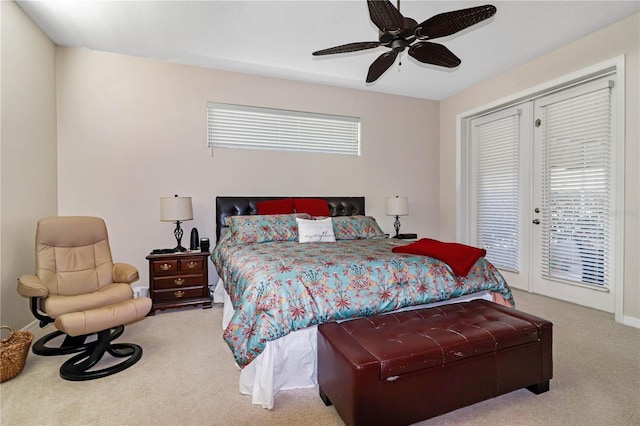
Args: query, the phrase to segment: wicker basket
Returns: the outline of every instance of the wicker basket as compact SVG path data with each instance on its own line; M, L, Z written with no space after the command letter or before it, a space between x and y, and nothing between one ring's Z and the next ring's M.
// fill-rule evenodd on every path
M10 330L9 336L5 339L0 340L0 366L1 371L0 378L0 383L17 376L23 369L34 336L32 332L26 331L17 331L10 327L6 326L0 326L0 329L6 329Z

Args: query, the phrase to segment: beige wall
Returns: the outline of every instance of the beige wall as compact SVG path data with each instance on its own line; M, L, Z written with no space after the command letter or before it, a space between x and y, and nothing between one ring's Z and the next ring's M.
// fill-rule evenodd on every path
M639 224L640 214L640 133L639 129L640 71L639 62L640 40L640 15L636 15L609 27L472 88L458 95L442 101L440 107L440 210L439 221L442 239L452 239L456 237L456 127L456 115L472 110L580 70L620 55L626 55L626 67L625 190L625 203L624 222L625 226L624 291L624 302L623 313L629 323L640 324L640 228Z
M14 2L1 1L0 5L1 21L1 174L0 232L1 236L1 284L1 314L0 323L19 329L34 320L28 309L28 300L18 295L16 291L16 279L21 275L35 272L34 234L36 221L41 217L57 214L57 185L55 87L55 46Z
M159 221L159 197L176 194L193 197L195 220L183 223L187 245L191 227L197 227L200 235L214 240L214 200L217 195L365 195L367 213L376 217L385 231L393 231L392 218L384 215L385 197L406 194L410 201L410 216L402 218L402 230L416 232L423 236L433 235L437 229L439 115L437 102L214 70L82 49L57 47L59 214L97 215L105 218L108 226L114 260L134 264L141 272L141 284L148 284L146 256L152 248L174 247L173 224ZM213 101L362 117L362 153L360 157L319 154L219 149L211 156L206 144L206 101Z

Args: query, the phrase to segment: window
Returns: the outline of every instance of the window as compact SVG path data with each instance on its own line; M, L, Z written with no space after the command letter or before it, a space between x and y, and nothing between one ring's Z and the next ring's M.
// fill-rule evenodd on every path
M216 103L209 102L207 108L207 136L208 146L212 148L234 148L257 149L359 155L360 151L360 118L275 109Z

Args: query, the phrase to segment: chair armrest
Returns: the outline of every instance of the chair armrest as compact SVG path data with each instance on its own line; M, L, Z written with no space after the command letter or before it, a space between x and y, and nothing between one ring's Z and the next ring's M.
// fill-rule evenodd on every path
M133 266L129 264L123 263L114 263L112 273L113 277L113 281L117 283L126 283L130 284L138 280L139 278L138 270Z
M48 289L37 276L33 275L22 275L18 280L18 284L17 289L19 294L25 297L33 297L44 298L48 297L49 293Z

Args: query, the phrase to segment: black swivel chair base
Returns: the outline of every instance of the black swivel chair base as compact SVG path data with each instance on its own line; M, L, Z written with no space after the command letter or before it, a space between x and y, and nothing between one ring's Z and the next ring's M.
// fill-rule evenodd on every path
M92 335L71 336L67 335L61 331L55 331L37 340L32 347L32 353L42 356L52 356L65 355L79 352L86 351L88 347L95 342L86 342L86 339ZM111 329L111 341L123 334L124 326L119 326ZM57 347L48 345L51 341L61 336L66 336L61 344Z
M85 350L66 361L60 368L60 375L63 379L73 381L84 381L102 378L122 371L134 365L142 356L142 348L137 344L119 343L111 344L112 340L122 334L122 330L114 338L114 333L109 329L97 333L98 337L96 341L88 343ZM102 359L105 353L109 353L113 357L125 359L114 365L100 369L88 371L93 367Z

